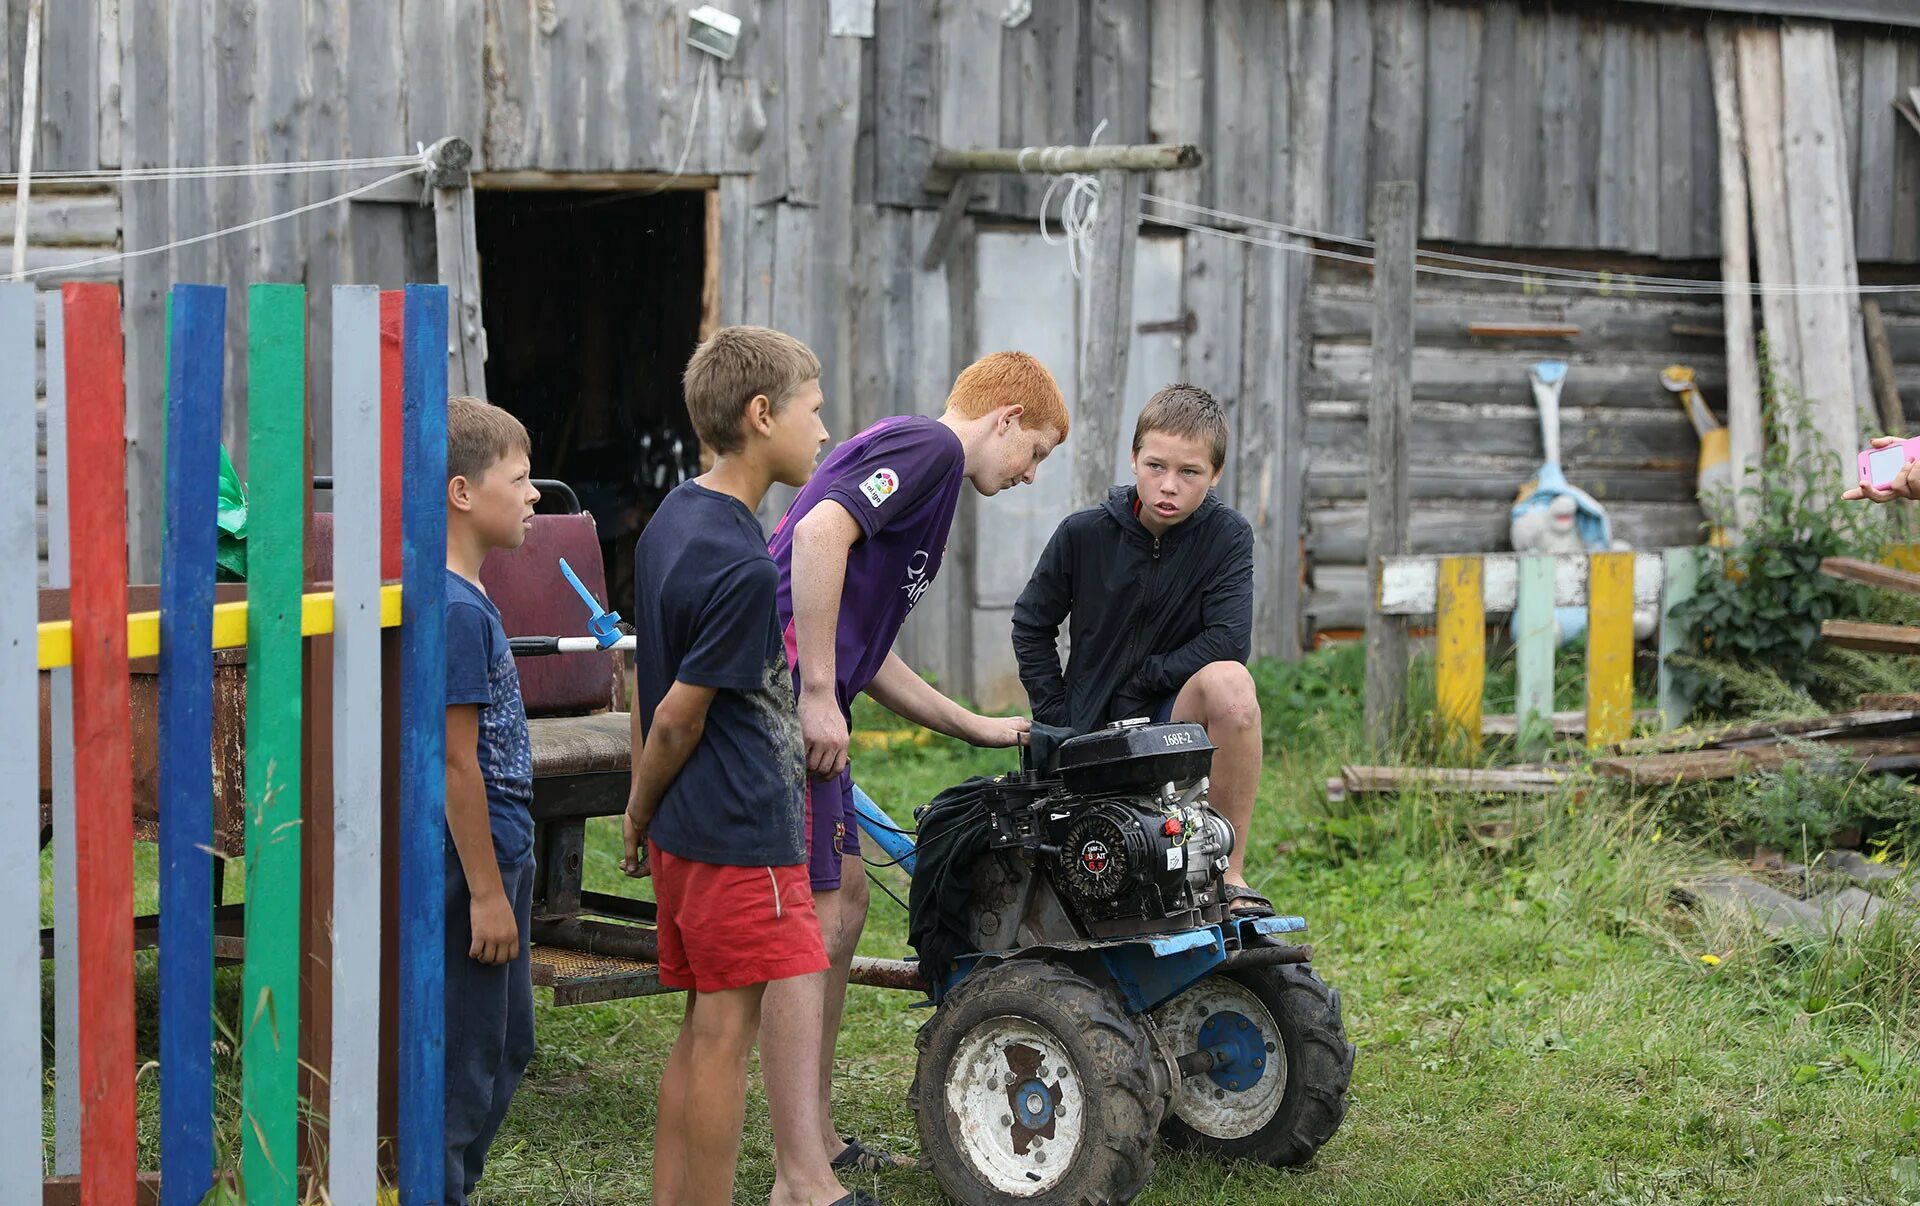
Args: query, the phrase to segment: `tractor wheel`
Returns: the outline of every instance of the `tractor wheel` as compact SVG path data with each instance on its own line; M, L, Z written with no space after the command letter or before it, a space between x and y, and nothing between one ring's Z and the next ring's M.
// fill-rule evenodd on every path
M1214 1049L1226 1057L1210 1071L1186 1077L1173 1093L1163 1128L1170 1142L1184 1149L1284 1166L1305 1164L1333 1135L1343 1120L1355 1050L1344 1035L1338 992L1323 983L1306 964L1294 964L1213 974L1153 1012L1161 1037L1176 1057L1195 1050Z
M1116 994L1056 964L1017 959L972 973L950 993L917 1035L918 1060L911 1094L923 1153L946 1195L963 1203L1109 1204L1129 1202L1150 1175L1157 1129L1166 1105L1165 1073L1142 1021L1128 1014Z

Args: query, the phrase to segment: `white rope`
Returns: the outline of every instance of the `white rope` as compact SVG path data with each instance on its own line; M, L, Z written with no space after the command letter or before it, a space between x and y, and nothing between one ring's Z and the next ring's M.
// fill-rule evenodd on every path
M28 279L51 274L69 273L105 264L153 255L214 240L315 211L353 198L425 170L425 165L416 158L410 167L370 183L322 200L216 231L181 239L159 246L115 253L68 264L47 266L13 274L12 279Z
M1444 277L1512 283L1529 289L1549 285L1609 294L1618 293L1721 297L1727 289L1721 282L1668 277L1649 277L1546 266L1418 249L1418 257L1506 270L1474 271L1416 262L1415 271ZM1292 235L1294 239L1324 241L1373 250L1375 244L1369 240L1329 233L1143 193L1142 202L1200 213L1215 219ZM1145 214L1143 219L1199 233L1212 234L1242 242L1343 262L1372 265L1373 257L1313 247L1296 241L1261 238L1165 214ZM1828 293L1891 294L1920 293L1920 284L1859 285L1849 284L1767 285L1756 283L1745 286L1749 293L1799 295Z
M34 183L87 183L108 184L132 181L161 181L229 178L338 172L359 169L394 168L421 163L420 154L404 154L377 157L202 166L105 169L61 172L33 172ZM13 183L19 178L12 174L0 174L0 183Z
M1022 147L1016 158L1016 166L1024 175L1028 153L1038 154L1041 170L1055 173L1042 197L1039 208L1039 229L1044 242L1049 245L1066 244L1070 270L1076 281L1082 277L1081 263L1085 256L1098 213L1100 188L1097 177L1084 173L1058 171L1060 156L1070 148L1062 146L1037 147ZM1057 240L1048 230L1047 211L1056 190L1064 183L1067 187L1060 206L1061 237ZM1108 123L1103 118L1095 128L1086 145L1093 146Z
M650 189L644 191L641 195L649 195L665 191L669 186L670 182L681 175L689 158L699 126L700 116L710 69L714 59L703 55L696 81L694 100L689 113L687 133L682 150L674 167L662 182Z

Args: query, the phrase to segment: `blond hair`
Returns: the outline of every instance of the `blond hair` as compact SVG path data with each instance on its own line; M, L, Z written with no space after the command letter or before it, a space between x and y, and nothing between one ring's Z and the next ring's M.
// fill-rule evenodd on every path
M1007 351L989 354L973 362L958 376L947 401L947 409L971 420L1008 405L1022 405L1021 425L1028 429L1052 428L1063 442L1069 431L1069 415L1061 392L1051 373L1033 356L1020 352Z
M481 399L469 396L454 396L447 402L447 478L463 477L476 482L500 459L516 452L530 455L531 443L527 430L519 419L504 409Z
M1183 438L1197 438L1209 443L1212 464L1216 471L1223 468L1228 447L1228 428L1223 407L1209 392L1191 384L1180 383L1166 386L1151 397L1138 418L1131 449L1136 454L1141 450L1147 433L1156 431Z
M744 443L739 423L753 397L765 395L776 413L802 385L821 376L821 365L816 355L802 342L785 333L759 326L735 325L718 329L694 350L683 375L683 390L687 409L698 437L717 454L738 452Z

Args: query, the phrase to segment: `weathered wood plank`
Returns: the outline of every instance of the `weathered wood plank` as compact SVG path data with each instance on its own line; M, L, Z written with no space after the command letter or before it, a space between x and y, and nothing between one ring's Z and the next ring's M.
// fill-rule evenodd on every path
M1515 140L1532 137L1532 132L1517 125L1516 114L1517 7L1509 2L1486 7L1483 46L1480 65L1477 145L1478 153L1475 163L1472 235L1477 242L1494 244L1511 242L1515 234L1513 206L1517 184L1512 172Z
M1471 151L1477 151L1483 9L1436 3L1427 14L1424 182L1422 192L1422 236L1431 239L1461 239L1471 233Z
M1090 65L1082 54L1084 7L1078 4L1035 5L1032 17L1018 26L1002 31L1000 129L995 145L1018 147L1085 143L1096 120L1087 110L1086 70ZM1000 205L1007 211L1024 215L1035 214L1046 188L1046 176L1013 175L1000 179Z
M1629 33L1633 73L1632 132L1627 182L1629 193L1627 208L1628 251L1650 255L1660 252L1662 196L1665 190L1661 172L1660 37L1654 29L1636 28Z
M1409 510L1406 480L1401 470L1407 463L1412 384L1414 253L1418 226L1417 185L1404 181L1382 183L1375 188L1371 216L1376 239L1375 262L1377 315L1373 345L1374 362L1367 423L1368 466L1375 485L1368 497L1366 562L1373 573L1377 598L1387 557L1407 551ZM1370 740L1377 751L1391 747L1403 720L1408 660L1408 633L1404 621L1370 612L1366 624L1366 720Z
M1693 429L1677 410L1660 416L1645 412L1562 419L1563 456L1576 482L1585 467L1675 468L1695 464L1695 449L1688 444ZM1538 457L1540 453L1538 427L1517 416L1506 422L1494 422L1484 415L1416 412L1412 419L1411 443L1435 463L1451 457L1481 456ZM1308 409L1307 440L1315 464L1323 458L1355 463L1364 458L1364 418L1349 415L1329 416Z
M1920 628L1901 625L1842 620L1825 620L1821 626L1821 637L1829 646L1866 652L1905 655L1920 654Z
M1903 131L1896 139L1896 160L1892 186L1893 200L1892 258L1907 264L1920 259L1920 139L1911 135L1920 131ZM1909 90L1920 78L1920 41L1910 41L1902 44L1900 55L1900 80Z
M1333 10L1332 107L1329 117L1329 153L1327 162L1330 206L1328 217L1331 232L1353 237L1367 237L1371 232L1368 216L1371 122L1374 50L1370 6L1343 3Z
M1525 244L1537 241L1548 201L1547 148L1542 145L1542 132L1549 93L1547 57L1548 12L1523 5L1516 21L1512 108L1514 129L1509 168L1512 174L1512 243Z
M0 4L0 171L11 172L16 170L15 160L18 144L19 114L18 110L23 84L16 76L15 60L24 55L14 32L13 10L16 6Z
M1738 64L1739 96L1758 281L1771 285L1787 284L1795 280L1791 252L1782 132L1783 110L1779 35L1776 29L1743 27L1734 34ZM1800 348L1792 298L1770 292L1761 299L1770 370L1779 381L1798 382L1800 374Z
M1420 348L1414 354L1414 392L1420 401L1527 407L1532 403L1526 370L1539 354L1523 350ZM1571 365L1568 410L1576 397L1581 408L1617 407L1654 408L1672 404L1659 385L1658 373L1672 358L1610 349L1565 357ZM1357 399L1365 395L1371 369L1365 348L1347 343L1315 346L1306 387L1309 400ZM1699 376L1703 388L1716 394L1725 383L1722 367L1704 359Z
M1409 546L1411 553L1495 551L1509 547L1509 503L1490 502L1478 504L1429 504L1421 507L1410 523ZM1613 503L1609 507L1615 535L1639 547L1659 547L1691 544L1701 539L1701 518L1696 505ZM1364 562L1366 534L1365 511L1351 505L1335 509L1315 510L1309 513L1308 550L1316 564L1352 564Z
M1258 216L1284 210L1286 198L1273 192L1273 123L1285 124L1285 110L1276 111L1273 96L1276 84L1284 94L1286 81L1270 69L1272 38L1269 17L1277 9L1265 0L1216 0L1209 24L1209 84L1214 90L1210 125L1202 145L1236 150L1210 156L1202 170L1211 182L1211 205L1230 212Z
M1184 379L1212 394L1227 411L1230 423L1236 420L1241 406L1243 332L1248 251L1263 257L1277 253L1208 235L1188 234L1186 250L1186 275L1182 284L1186 312L1193 316L1194 329L1184 342ZM1218 488L1223 497L1236 497L1231 461L1227 472Z
M1330 207L1327 171L1331 125L1330 103L1333 75L1333 24L1331 0L1292 0L1287 9L1287 61L1291 90L1288 135L1295 186L1292 191L1292 220L1311 229L1325 229Z
M1554 603L1556 566L1552 559L1533 556L1518 558L1512 633L1516 665L1516 727L1524 755L1544 748L1554 710L1554 664L1557 647ZM1484 564L1481 584L1484 591Z
M1715 100L1723 236L1721 270L1728 300L1724 327L1727 371L1726 405L1729 434L1730 478L1735 490L1736 534L1756 519L1758 500L1745 490L1749 474L1760 469L1764 441L1757 345L1754 337L1746 166L1741 144L1742 123L1735 36L1731 29L1717 22L1709 25L1707 33L1710 70Z
M1544 202L1534 226L1534 234L1545 246L1592 246L1596 231L1594 167L1598 147L1589 147L1589 135L1598 136L1592 93L1597 64L1589 71L1582 62L1583 23L1578 13L1557 9L1548 14L1545 40L1544 95L1541 106L1541 141L1543 154Z
M1411 497L1416 501L1439 499L1474 499L1510 503L1536 472L1538 466L1521 462L1502 464L1481 457L1476 463L1461 465L1416 463L1409 470ZM1581 487L1609 505L1619 502L1691 503L1695 498L1694 470L1685 467L1663 470L1581 471ZM1336 462L1315 464L1308 483L1310 500L1316 504L1364 501L1368 483L1364 467Z
M1857 198L1859 190L1859 174L1861 151L1861 104L1864 39L1850 31L1836 31L1835 54L1841 113L1839 136L1845 149L1844 155L1846 188L1848 198Z
M1000 134L1001 60L1002 28L998 18L1000 7L990 0L954 0L939 7L937 24L939 97L938 145L955 148L981 148L997 146ZM990 211L998 208L1000 191L997 180L983 181L979 206Z
M1693 598L1697 592L1702 556L1698 549L1669 549L1663 554L1664 572L1659 628L1658 699L1662 723L1665 728L1674 729L1684 723L1692 703L1683 690L1671 664L1671 658L1686 648L1690 637L1689 629L1674 617L1673 608Z
M1625 24L1609 23L1604 27L1599 84L1599 158L1596 166L1595 239L1600 247L1625 250L1631 246L1628 217L1633 200L1630 179L1633 167L1635 80L1635 69L1631 57L1631 30Z
M1660 255L1670 258L1686 258L1692 250L1692 199L1693 143L1692 124L1695 93L1694 64L1688 50L1698 36L1685 28L1671 27L1660 30L1658 68L1660 139Z
M1205 117L1207 33L1207 6L1179 0L1150 0L1148 123L1150 141L1164 143L1205 143ZM1214 170L1212 160L1202 172L1187 171L1155 173L1149 187L1156 194L1191 203L1201 203L1204 177Z
M99 9L91 0L56 1L44 4L41 47L39 125L34 164L36 171L92 170L99 167L98 132Z
M105 168L118 167L121 163L121 127L122 81L120 27L121 0L98 0L99 12L96 28L98 102L94 116L98 141L97 166Z
M400 154L405 147L403 33L397 5L348 5L345 60L347 140L358 155ZM354 204L348 210L343 275L353 281L395 289L404 284L407 219L400 206L387 204ZM509 131L488 120L482 142L518 143L518 125ZM492 39L500 35L493 4L488 6L487 36ZM493 155L517 155L517 151L497 145L490 150ZM495 86L505 88L504 64ZM500 109L506 108L505 96L499 96Z
M1371 180L1423 182L1426 112L1427 0L1379 0L1371 6L1373 57L1372 105L1369 122L1369 141L1371 145Z
M1093 506L1105 500L1111 481L1111 450L1118 439L1133 330L1134 271L1138 234L1140 178L1132 172L1104 171L1098 177L1101 199L1082 281L1085 320L1078 360L1079 386L1074 424L1081 438L1074 451L1073 508Z
M1690 65L1688 77L1693 91L1691 110L1692 161L1690 171L1691 193L1691 258L1711 257L1720 249L1721 237L1718 171L1718 133L1712 80L1704 41L1697 30L1687 46L1686 57Z
M50 1167L56 1175L79 1175L81 1163L80 1139L79 956L73 685L71 666L50 671L51 816L53 845L53 914L55 933L54 1145ZM47 586L70 588L69 507L64 302L57 291L45 297L44 336L46 375L42 454L47 466Z
M1856 250L1860 261L1884 261L1892 256L1893 228L1893 192L1889 186L1894 178L1900 120L1892 105L1900 95L1900 42L1871 36L1863 40L1860 73L1861 106L1857 142L1858 152L1855 199Z
M257 127L255 104L260 85L257 26L263 14L251 0L208 0L202 32L212 57L207 128L209 163L242 163L254 161L253 140ZM222 439L242 480L250 478L247 414L246 306L229 306L226 348L229 402L223 417ZM208 195L212 228L223 229L261 215L257 199L266 178L209 182ZM209 244L207 279L231 282L236 286L259 279L254 262L256 244L251 237L232 237Z
M1635 574L1637 558L1629 552L1593 553L1589 572L1586 686L1587 742L1590 749L1621 742L1631 735L1632 713L1633 618L1635 598Z
M874 41L876 122L874 135L875 199L881 205L918 206L927 204L922 182L932 151L937 110L933 92L936 55L935 14L929 7L914 0L880 0L875 15L876 31Z
M1477 754L1481 741L1482 698L1484 694L1486 627L1482 601L1482 561L1476 557L1449 557L1442 560L1436 578L1436 637L1435 660L1436 706L1442 742Z
M1137 145L1149 142L1149 100L1150 86L1148 62L1150 30L1149 0L1109 0L1091 6L1091 15L1085 26L1088 35L1090 64L1087 81L1089 92L1089 115L1092 121L1108 121L1101 140L1116 145ZM1272 118L1284 130L1284 113L1276 108Z
M1253 526L1256 542L1254 655L1297 659L1302 649L1304 492L1306 487L1305 404L1299 385L1305 338L1300 313L1309 266L1304 254L1258 252L1248 261L1242 383L1234 455L1238 463L1236 504Z
M1573 346L1577 353L1587 349L1628 350L1696 361L1716 348L1720 340L1721 306L1661 297L1603 298L1585 294L1547 294L1531 296L1455 296L1424 289L1418 298L1415 315L1416 347L1422 350L1447 348L1485 350L1517 347L1511 340L1494 343L1475 337L1470 327L1475 323L1566 324L1578 329ZM1368 338L1371 319L1371 293L1321 285L1308 314L1316 341L1361 342ZM1558 340L1538 345L1564 356L1567 344Z
M162 503L165 295L172 271L185 271L193 261L177 261L171 269L165 256L150 256L124 261L126 403L124 413L130 571L142 582L158 578L160 535L157 519ZM194 136L191 123L172 121L168 55L130 54L124 64L122 122L123 158L129 167L165 167L170 161L172 140L178 135L189 150L205 148ZM153 247L168 242L175 227L170 217L169 187L163 184L140 184L122 189L124 243L130 248ZM126 4L120 13L125 46L167 46L167 22L154 5ZM196 233L213 228L210 222L194 229ZM180 194L190 197L194 191L183 185Z

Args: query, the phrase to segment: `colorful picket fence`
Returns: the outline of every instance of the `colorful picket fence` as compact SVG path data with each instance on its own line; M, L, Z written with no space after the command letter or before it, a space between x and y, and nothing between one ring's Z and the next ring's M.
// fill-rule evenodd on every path
M1585 736L1593 748L1625 741L1632 734L1635 613L1657 615L1659 638L1659 704L1665 725L1679 724L1685 711L1667 661L1684 644L1684 635L1668 614L1673 604L1695 593L1702 549L1678 548L1655 552L1612 552L1551 556L1501 554L1392 556L1384 559L1376 608L1384 616L1434 616L1436 709L1443 739L1476 751L1482 739L1487 625L1492 616L1511 615L1516 665L1516 727L1527 743L1537 743L1551 728L1557 648L1556 611L1582 609L1586 627Z
M323 1068L326 1190L337 1205L375 1202L379 1184L383 857L398 860L397 1182L402 1202L437 1202L442 1190L445 431L448 315L444 286L332 290L333 590L306 591L309 478L306 363L308 300L303 286L260 284L247 290L248 576L245 601L215 603L216 506L228 298L225 288L178 284L169 294L163 555L158 612L129 614L121 300L115 285L71 284L38 300L31 284L0 285L0 560L17 571L0 577L0 971L14 987L0 1019L0 1202L40 1201L43 1190L39 897L39 673L52 675L56 956L55 1137L51 1171L77 1177L79 1200L109 1206L137 1201L130 658L158 657L160 1201L198 1204L222 1175L235 1178L249 1203L295 1203L301 1192L301 1131L301 976L327 967L331 1024ZM216 1152L214 953L215 816L212 771L214 649L246 647L245 948L240 1016L229 1020L241 1067L237 1152ZM41 623L29 566L35 561L35 332L37 299L45 311L50 580L69 587L69 620ZM331 797L325 810L302 798L303 762L329 756L305 744L307 637L331 636ZM331 899L303 897L303 817L331 814ZM382 745L397 742L400 851L382 852ZM382 628L399 627L398 667L383 666ZM399 700L381 697L396 668Z

